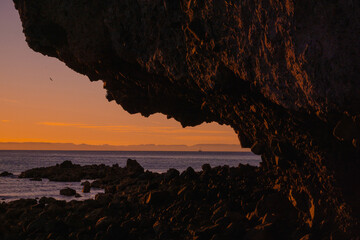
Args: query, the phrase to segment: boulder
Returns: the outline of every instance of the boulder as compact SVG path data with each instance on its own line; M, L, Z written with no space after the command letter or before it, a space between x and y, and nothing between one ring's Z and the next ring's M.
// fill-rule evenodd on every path
M62 168L70 168L74 166L72 162L67 160L63 162L60 164L61 169Z
M164 180L168 181L174 178L179 176L179 171L173 168L169 169L164 175Z
M182 177L187 180L189 180L193 179L197 177L197 174L192 167L188 167L186 170L181 173L181 177Z
M203 164L202 166L202 170L205 172L207 172L211 171L211 167L210 164Z
M90 191L91 186L90 182L86 181L82 183L83 187L82 192L85 193L89 193Z
M74 196L76 195L76 191L74 189L67 187L65 188L60 190L60 195L69 196Z
M126 165L126 169L131 173L143 173L144 171L144 169L136 160L128 159Z

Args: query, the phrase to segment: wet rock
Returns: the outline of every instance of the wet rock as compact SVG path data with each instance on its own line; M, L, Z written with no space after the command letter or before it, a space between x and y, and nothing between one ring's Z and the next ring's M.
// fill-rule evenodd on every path
M78 193L76 193L75 196L75 198L78 198L83 197Z
M76 195L76 191L74 189L67 187L65 188L60 190L60 195L69 196L74 196Z
M80 185L83 186L91 183L88 181L84 181L83 183L82 181Z
M90 182L86 181L82 183L83 187L82 192L85 193L89 193L90 191L91 186Z
M0 177L6 177L13 176L13 174L6 171L2 171L4 172L0 173Z

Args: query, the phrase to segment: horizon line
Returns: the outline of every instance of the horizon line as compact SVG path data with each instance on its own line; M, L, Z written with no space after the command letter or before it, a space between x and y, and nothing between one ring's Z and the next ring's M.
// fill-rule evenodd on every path
M99 146L185 146L190 147L200 145L214 145L233 146L237 146L241 147L241 145L240 144L236 144L216 143L199 143L191 145L183 144L150 144L152 143L146 144L135 144L121 145L105 144L107 143L101 144L96 144L82 143L62 142L47 142L41 141L37 142L33 141L10 142L4 142L0 141L0 144L65 144L80 145Z
M223 151L246 152L250 150L247 148L242 148L240 144L205 143L201 143L193 145L179 144L143 144L121 145L101 144L101 145L81 143L79 144L68 142L0 142L0 150L64 150L64 151L68 150L99 151L99 150L104 151L199 151L197 152L206 151Z

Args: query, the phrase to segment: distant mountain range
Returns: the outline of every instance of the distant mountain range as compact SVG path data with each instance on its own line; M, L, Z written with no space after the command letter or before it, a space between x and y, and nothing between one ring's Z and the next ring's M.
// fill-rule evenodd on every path
M31 142L24 142L20 143L16 142L0 142L0 150L71 150L104 151L221 151L244 152L250 150L246 148L241 148L240 144L199 144L190 146L184 145L157 145L153 144L137 145L115 146L117 145L92 145L84 144L62 143Z

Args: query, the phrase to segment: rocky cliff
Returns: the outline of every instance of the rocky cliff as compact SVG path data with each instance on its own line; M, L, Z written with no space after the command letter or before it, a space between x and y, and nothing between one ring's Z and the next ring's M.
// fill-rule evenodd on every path
M159 112L177 120L185 127L213 121L231 126L238 135L242 146L251 147L254 153L261 154L263 160L261 168L268 181L269 188L281 192L298 211L298 217L310 232L319 232L334 238L339 233L355 237L360 212L359 169L360 152L360 3L351 0L315 1L271 0L267 1L199 0L101 0L13 0L22 20L26 40L32 49L46 55L58 58L77 72L87 75L91 81L103 80L109 101L115 101L130 113L140 113L146 116Z

